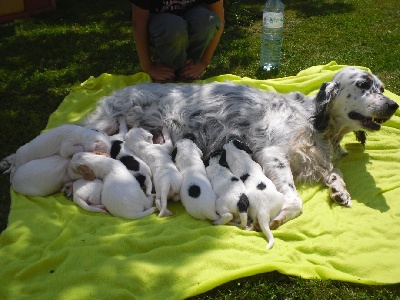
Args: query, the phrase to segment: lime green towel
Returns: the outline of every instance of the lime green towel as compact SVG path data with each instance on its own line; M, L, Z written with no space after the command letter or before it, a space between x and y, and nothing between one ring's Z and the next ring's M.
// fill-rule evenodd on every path
M400 151L400 110L383 126L380 132L368 134L365 151L350 133L341 144L350 152L339 164L352 197L353 208L347 208L331 204L326 186L319 184L297 186L304 205L303 214L274 231L276 245L269 251L265 251L266 239L261 233L244 231L232 226L211 226L210 222L195 220L187 214L180 203L171 203L170 208L176 215L166 218L157 218L156 214L142 219L129 221L107 215L86 212L59 194L47 197L26 197L11 190L12 202L8 228L0 235L0 299L180 299L199 294L234 279L275 270L287 274L308 278L332 279L367 284L391 284L400 282ZM79 123L93 108L100 97L125 86L151 80L145 73L140 73L130 76L119 76L106 74L90 79L73 89L49 119L47 129L66 123ZM322 83L329 81L342 66L333 62L326 65L312 67L301 72L297 76L268 80L257 80L230 75L222 75L199 82L223 81L230 80L238 84L248 84L262 89L283 92L300 91L306 94L315 94ZM386 90L388 96L400 103L400 97Z

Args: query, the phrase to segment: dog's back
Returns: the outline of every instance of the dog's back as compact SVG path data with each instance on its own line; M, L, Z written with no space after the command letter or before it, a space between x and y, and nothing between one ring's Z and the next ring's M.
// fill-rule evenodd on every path
M203 162L201 158L202 154L194 142L189 139L182 139L175 144L172 156L175 163L178 169L181 173L183 177L183 181L180 190L181 201L188 213L196 219L203 219L216 220L219 218L216 212L215 204L216 196L212 188L212 186L206 174L206 170Z

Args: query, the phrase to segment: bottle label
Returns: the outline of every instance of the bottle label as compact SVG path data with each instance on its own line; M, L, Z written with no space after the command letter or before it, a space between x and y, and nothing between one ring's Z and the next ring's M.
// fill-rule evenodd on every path
M284 21L283 13L269 12L263 12L263 26L267 27L268 28L279 28L283 27L283 19Z

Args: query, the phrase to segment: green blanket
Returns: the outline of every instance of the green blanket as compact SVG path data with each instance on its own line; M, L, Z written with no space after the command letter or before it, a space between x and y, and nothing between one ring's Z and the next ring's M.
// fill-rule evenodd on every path
M276 240L272 250L266 251L266 239L262 233L245 231L232 226L211 226L210 222L196 220L187 214L179 202L168 206L175 216L158 219L156 214L137 220L129 221L108 215L92 213L83 210L59 194L46 197L26 197L11 190L12 201L8 228L0 235L0 299L180 299L199 294L234 279L277 270L282 273L307 278L329 279L376 285L400 283L400 151L400 110L394 117L385 124L380 132L368 134L365 151L350 133L341 143L350 153L337 165L343 172L347 187L352 196L352 209L330 203L327 188L321 184L297 185L304 207L303 214L274 231ZM145 73L139 73L131 76L102 75L88 80L73 89L50 118L46 130L65 123L79 123L93 108L100 97L125 86L151 80ZM322 82L330 81L335 73L343 67L333 62L326 65L312 67L301 72L296 76L270 80L257 80L230 75L222 75L199 82L224 81L229 80L239 84L247 84L263 89L281 92L300 91L306 94L315 94ZM400 103L400 97L386 90L385 95Z

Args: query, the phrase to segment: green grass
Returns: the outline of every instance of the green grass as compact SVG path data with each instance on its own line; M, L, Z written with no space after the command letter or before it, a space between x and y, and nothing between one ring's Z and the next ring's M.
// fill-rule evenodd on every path
M30 19L20 20L8 25L0 26L0 118L2 122L0 156L4 157L35 137L46 125L48 117L58 106L72 87L84 81L90 76L98 76L103 73L122 74L132 74L140 71L131 33L130 1L57 0L57 10ZM375 1L369 0L340 1L294 0L286 1L282 65L277 77L296 75L302 69L335 61L340 64L367 66L385 82L387 90L400 94L400 46L400 26L398 21L400 12L398 0ZM399 299L400 285L377 287L330 281L306 280L273 272L230 282L195 299ZM257 69L261 31L261 8L264 0L226 1L226 29L212 62L203 77L229 73L254 78L265 78ZM4 174L0 179L0 231L6 227L10 203L8 178Z

